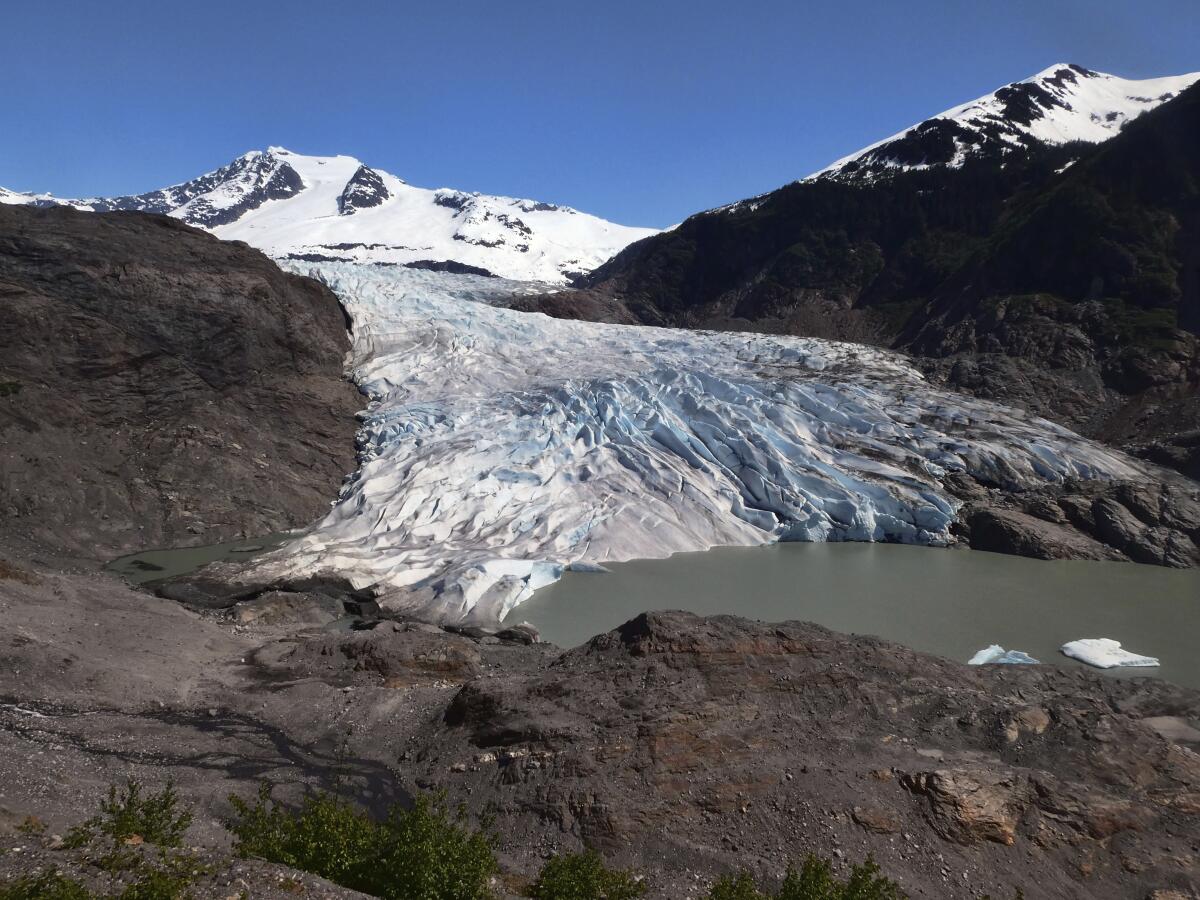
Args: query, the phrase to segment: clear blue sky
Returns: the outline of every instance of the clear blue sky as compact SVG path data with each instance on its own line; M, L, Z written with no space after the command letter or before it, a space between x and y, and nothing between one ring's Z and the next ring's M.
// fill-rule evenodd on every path
M796 0L676 0L341 2L180 1L5 2L0 95L3 99L0 185L67 196L110 195L154 189L211 170L249 149L278 144L305 154L350 154L423 187L446 186L562 202L628 224L667 225L696 211L774 188L924 117L1064 60L1133 78L1200 70L1199 0L1073 0L800 2Z

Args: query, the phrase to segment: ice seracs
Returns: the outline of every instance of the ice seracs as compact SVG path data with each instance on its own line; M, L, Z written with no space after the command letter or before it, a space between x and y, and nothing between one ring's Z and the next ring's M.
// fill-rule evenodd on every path
M514 295L539 286L464 275L324 263L306 270L330 283L353 320L353 376L371 401L358 438L363 462L326 518L284 550L258 564L270 578L335 569L359 586L381 585L384 605L436 618L496 621L567 568L730 545L753 545L780 540L947 544L958 504L942 483L956 470L1014 489L1070 478L1138 477L1138 463L1043 420L936 389L897 354L860 345L760 334L701 332L560 320L503 308Z
M241 240L278 258L306 261L346 261L387 266L447 267L558 285L601 264L630 243L656 233L655 229L623 226L556 204L446 189L431 190L415 187L383 170L371 168L351 156L310 157L280 147L246 153L229 164L189 182L140 195L103 199L69 200L0 189L0 202L70 206L86 210L133 210L167 214L208 230L222 238Z
M1061 652L1067 656L1098 668L1131 667L1156 667L1161 664L1157 658L1135 654L1122 649L1121 643L1115 640L1104 638L1080 639L1066 643L1061 648Z

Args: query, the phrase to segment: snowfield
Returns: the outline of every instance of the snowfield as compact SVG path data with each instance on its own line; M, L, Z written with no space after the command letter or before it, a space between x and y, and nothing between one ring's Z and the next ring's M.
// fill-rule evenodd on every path
M448 189L432 190L413 186L386 171L372 169L350 156L307 156L276 146L264 151L250 151L222 168L181 184L137 196L72 200L0 189L0 204L65 205L88 211L123 209L167 214L231 240L241 240L280 259L374 263L396 266L452 263L508 278L564 284L574 275L590 271L633 242L657 233L657 229L622 226L562 205Z
M1028 144L1060 145L1072 142L1101 143L1116 135L1131 120L1171 99L1200 80L1200 72L1156 78L1133 80L1061 63L991 93L955 107L842 158L808 177L839 176L854 162L874 156L889 167L902 170L929 167L925 164L891 158L886 149L917 130L945 120L963 129L956 139L956 156L947 164L958 167L972 154L991 142L1012 148Z
M363 163L349 156L323 157L306 156L275 147L267 153L296 170L305 187L293 197L268 202L240 216L237 221L212 229L219 238L243 240L279 258L305 255L401 265L417 261L452 261L481 268L502 277L562 284L572 274L590 271L632 242L657 233L656 229L621 226L562 205L445 189L433 190L415 187L382 170L367 170L378 176L374 189L379 202L349 212L338 202Z
M742 333L711 333L559 320L503 308L509 298L540 286L471 276L337 263L292 267L325 280L342 299L353 321L352 374L370 401L359 437L362 462L327 516L298 539L256 565L268 577L337 571L361 587L379 584L385 606L446 620L497 621L565 569L730 545L751 545L774 541L884 541L936 545L947 543L957 504L941 484L956 469L1010 488L1066 478L1137 477L1136 463L1049 422L933 388L898 355L853 344Z

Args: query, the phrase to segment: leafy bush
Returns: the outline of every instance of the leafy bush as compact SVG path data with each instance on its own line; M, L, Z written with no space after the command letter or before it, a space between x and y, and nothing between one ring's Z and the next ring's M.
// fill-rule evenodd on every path
M236 850L240 855L257 857L320 875L340 885L391 900L480 900L489 896L489 879L497 870L493 837L485 831L469 830L463 810L450 814L441 798L419 797L410 811L395 805L384 822L377 822L345 800L321 791L308 796L298 810L292 811L271 799L269 786L263 784L253 805L235 796L229 797L236 814L228 827L237 839Z
M0 884L0 900L93 900L93 895L81 884L53 870L20 877L6 884Z
M746 872L742 872L735 876L726 876L718 880L713 886L708 896L708 900L764 900L766 895L759 892L750 874Z
M130 858L134 880L128 883L117 896L117 900L183 900L192 896L188 889L201 877L210 873L210 869L200 864L196 858L190 854L163 850L156 864L142 856Z
M194 859L184 854L164 854L157 865L133 854L128 858L133 880L121 885L115 883L110 892L94 893L81 883L55 871L46 871L24 876L0 887L0 900L183 900L190 897L189 889L204 870L196 865Z
M292 812L270 799L270 785L262 784L253 806L236 796L229 797L236 817L229 827L237 839L236 852L245 857L257 857L319 874L339 884L356 886L368 845L377 826L347 802L325 793L309 795L299 811Z
M30 836L39 836L45 833L46 829L46 825L37 816L29 815L15 828L18 833Z
M583 853L557 855L544 865L528 894L534 900L632 900L645 894L645 886L634 878L629 872L607 868L597 852L590 850Z
M140 783L130 779L124 787L110 786L106 799L101 801L99 814L70 829L63 844L66 849L87 848L87 864L105 872L111 880L111 889L103 894L94 893L81 884L55 872L41 873L23 878L0 890L0 900L22 900L26 897L44 897L50 900L98 900L101 896L121 900L178 900L189 896L187 889L208 871L191 854L177 850L192 819L192 812L183 806L171 782L157 793L144 795ZM27 820L26 833L37 833L33 820ZM150 845L156 846L156 859L150 852Z
M138 837L144 842L164 847L179 847L184 833L192 820L191 810L180 808L179 797L170 781L160 793L143 796L140 783L130 779L119 793L116 785L110 786L107 799L100 802L100 814L69 830L64 846L71 848L82 847L101 835L111 838L115 845Z
M881 875L879 867L869 857L865 863L853 867L845 882L835 877L830 861L809 855L799 870L791 867L778 891L772 894L759 891L748 873L743 872L735 876L727 876L717 881L708 895L708 900L903 900L906 896L895 882Z

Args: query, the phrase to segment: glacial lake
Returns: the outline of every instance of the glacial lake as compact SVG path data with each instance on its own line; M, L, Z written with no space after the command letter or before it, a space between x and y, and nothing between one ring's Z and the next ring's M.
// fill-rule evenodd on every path
M188 574L212 562L247 560L261 553L278 548L294 535L288 531L259 537L203 546L146 550L116 559L104 566L133 585L145 584L162 579Z
M702 614L734 614L763 621L806 620L843 632L874 635L963 662L990 643L1028 652L1043 663L1081 667L1120 677L1159 677L1200 689L1200 573L1127 563L1035 560L977 551L856 543L811 544L787 543L747 548L723 548L609 565L610 573L567 573L559 582L542 589L508 616L507 622L528 621L539 629L543 639L570 648L649 609L683 609ZM1058 648L1069 640L1104 636L1120 641L1126 650L1160 658L1159 668L1098 670L1062 656Z

